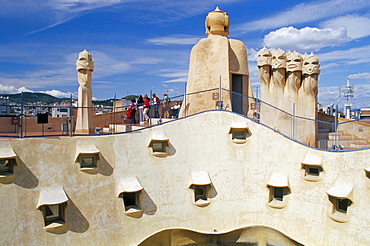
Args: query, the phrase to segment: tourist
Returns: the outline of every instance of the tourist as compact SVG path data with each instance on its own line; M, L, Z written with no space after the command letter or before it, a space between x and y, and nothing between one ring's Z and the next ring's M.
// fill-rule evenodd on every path
M172 115L173 118L177 118L179 113L180 107L180 106L177 101L173 107L171 107Z
M148 110L149 112L149 105L150 101L147 95L145 93L143 100L143 105L144 109L143 111L144 119L145 121L149 121Z
M154 92L152 95L152 101L154 108L154 118L160 118L158 110L159 108L160 100L156 95Z
M138 96L136 103L137 107L138 105L139 115L139 122L144 122L144 116L143 112L144 108L144 101L142 95L138 95Z
M164 118L168 118L170 115L169 110L170 104L170 100L169 96L165 93L163 93L163 109L162 107L163 116Z
M136 106L134 98L133 100L131 100L130 108L131 114L131 122L132 124L136 124L135 113L136 115Z

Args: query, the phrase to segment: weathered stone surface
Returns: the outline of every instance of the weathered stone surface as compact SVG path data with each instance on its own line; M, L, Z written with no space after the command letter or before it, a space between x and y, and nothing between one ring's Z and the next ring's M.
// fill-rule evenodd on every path
M317 140L316 134L317 130L317 125L313 120L317 120L317 98L318 76L320 72L318 58L312 54L308 55L306 54L302 56L296 51L286 53L281 49L270 51L265 47L258 52L258 57L257 61L261 91L261 107L260 116L261 122L299 141L315 147ZM308 119L295 119L293 115L302 117Z
M92 107L92 90L91 86L92 78L92 73L94 70L94 63L92 60L92 55L85 50L81 52L80 51L78 59L76 62L76 69L78 72L78 77L77 75L79 85L78 92L78 106L77 119L75 131L76 134L86 134L93 133L94 129L93 128L91 117L92 113L92 109L88 107Z
M205 24L207 38L202 39L191 49L187 89L186 93L188 94L182 105L179 116L182 117L206 110L218 109L217 101L222 100L223 109L234 111L251 116L252 114L249 109L249 104L251 100L240 95L248 96L252 96L252 91L249 77L246 46L241 41L227 38L229 31L229 19L226 13L217 8L208 14ZM240 82L233 82L233 76L240 76ZM213 93L218 93L218 99L213 98ZM234 83L241 83L237 90ZM227 91L234 91L239 94L233 94ZM206 92L201 91L211 90Z

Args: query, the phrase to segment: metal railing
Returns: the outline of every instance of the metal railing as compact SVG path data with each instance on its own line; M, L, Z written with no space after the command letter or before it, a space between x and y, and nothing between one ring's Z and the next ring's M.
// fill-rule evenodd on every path
M315 148L333 151L343 151L363 149L369 148L370 120L348 120L338 117L338 109L334 115L318 113L319 117L314 120L297 115L296 105L282 105L286 110L280 108L253 97L249 97L226 89L216 88L207 90L170 97L171 101L165 108L161 99L159 109L160 118L154 118L154 107L150 107L149 114L150 118L149 122L140 122L131 125L131 119L127 119L127 110L131 105L107 106L98 106L88 107L93 113L92 121L94 128L89 135L118 134L172 121L177 119L177 112L170 109L177 103L192 106L184 107L182 118L206 111L215 110L224 110L239 114L259 123L288 138ZM70 99L61 104L45 105L38 103L24 103L22 99L18 104L9 102L0 104L0 138L9 138L39 137L56 136L75 136L75 127L78 108ZM309 139L305 139L305 135L314 135ZM138 109L135 116L139 122Z

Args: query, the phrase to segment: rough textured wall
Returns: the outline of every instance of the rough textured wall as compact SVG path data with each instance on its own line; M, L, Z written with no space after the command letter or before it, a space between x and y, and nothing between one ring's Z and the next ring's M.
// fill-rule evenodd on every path
M259 51L257 60L261 90L261 97L262 102L260 115L261 122L299 141L311 146L317 146L317 135L318 125L313 120L317 120L317 107L318 77L320 70L319 59L313 53L301 55L295 51L286 53L281 49L270 51L264 47ZM308 119L293 119L293 115L299 116Z
M186 106L186 115L189 115L206 110L216 109L216 104L215 100L212 100L212 93L219 93L220 82L222 87L228 89L230 83L229 76L230 78L229 67L229 44L228 37L212 35L212 37L201 39L193 48L190 55L189 73L186 92L187 94L199 92L211 89L216 89L208 92L199 93L186 96L186 104L184 102L180 112L180 116L185 116L184 107ZM229 95L225 93L225 97L222 98L225 104L230 103Z
M30 139L0 140L0 148L11 145L18 157L18 165L14 168L15 179L0 182L1 208L0 230L3 236L0 240L0 245L55 245L62 244L85 245L136 245L150 236L165 229L184 228L203 233L224 233L240 228L259 226L271 227L300 243L312 245L368 245L370 217L368 206L370 202L370 180L365 175L364 169L369 167L370 150L334 153L315 150L291 141L277 133L243 117L224 111L215 111L201 114L139 131L119 135ZM46 232L41 212L36 209L40 191L47 186L62 186L69 199L66 211L67 229L61 233ZM326 192L337 182L347 182L353 185L353 203L348 207L347 222L341 224L329 217L333 207ZM143 188L141 195L142 213L136 216L126 215L122 200L117 195L120 179L136 176ZM192 172L207 171L212 184L208 206L200 207L194 204L194 190L189 188ZM279 209L269 206L270 191L267 186L274 172L287 174L290 193L284 196L285 207ZM75 163L77 146L86 146L95 145L100 151L99 170L95 173L87 173L79 170L79 164ZM304 179L302 165L307 156L315 156L321 160L323 171L319 181L311 182ZM150 139L159 134L164 134L169 141L168 155L164 157L154 156L148 146ZM245 143L239 144L232 141L230 131L233 123L247 123L251 135Z

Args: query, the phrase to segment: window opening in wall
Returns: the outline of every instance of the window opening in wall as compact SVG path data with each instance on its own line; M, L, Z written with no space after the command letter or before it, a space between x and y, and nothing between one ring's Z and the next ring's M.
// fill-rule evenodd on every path
M370 168L366 168L365 171L365 173L366 177L370 179Z
M141 200L141 196L143 189L143 188L137 178L138 177L127 177L125 178L120 180L120 182L118 186L118 192L117 194L120 199L122 198L123 203L125 211L125 214L129 216L134 216L142 212L141 206L140 204Z
M248 126L245 122L233 122L228 133L231 134L231 138L232 142L239 144L241 144L246 143L248 138L252 135L250 130Z
M245 140L247 136L247 130L232 130L232 139Z
M193 189L194 193L193 203L197 206L203 207L209 205L211 201L210 200L210 193L212 193L212 184L211 180L207 171L195 171L191 173L191 182L189 186L190 189Z
M304 174L303 178L308 181L312 181L316 182L321 180L322 176L323 169L322 166L318 165L314 165L302 164L302 169L304 170Z
M97 167L97 155L80 155L80 164L81 168L86 168Z
M140 209L139 202L139 192L124 192L122 193L123 199L124 204L126 212L127 211L131 209L131 208Z
M207 186L203 185L195 185L194 188L195 198L195 202L197 202L199 200L207 200Z
M282 208L286 206L286 201L284 198L284 196L288 195L290 193L290 189L287 187L277 187L271 186L269 187L270 191L270 196L268 204L270 207L277 208Z
M62 204L57 204L53 205L46 205L42 206L42 209L44 217L45 222L47 222L60 221L58 220L64 221L62 214Z
M323 170L322 167L318 166L304 165L305 172L305 176L314 176L318 177L320 176L320 172L324 171Z
M42 213L45 224L44 230L48 231L58 231L66 228L67 225L65 216L68 200L68 198L64 191L63 187L59 186L52 187L46 188L41 190L39 200L37 207Z
M44 229L47 231L53 231L60 230L64 229L67 225L65 221L65 214L66 202L59 204L46 205L42 205L40 208L43 214L44 221L45 225Z
M158 157L166 157L169 153L169 149L170 145L169 144L169 140L165 135L163 132L155 132L151 134L151 136L149 140L148 147L151 148L151 154Z
M290 194L289 184L288 179L288 177L286 173L278 172L273 172L271 176L269 182L268 180L267 186L269 190L268 206L275 208L283 208L285 207L287 203L287 199L284 197L289 194Z
M340 212L345 213L347 212L347 207L348 209L349 203L350 201L348 199L344 199L336 198L336 202L335 209Z
M329 195L329 199L332 204L332 208L329 214L329 217L338 222L346 222L349 220L348 213L348 209L352 202L350 199L345 198L341 198L330 196Z
M0 174L9 174L13 173L13 167L15 163L15 160L13 159L1 159L0 162Z
M271 187L272 189L272 199L278 200L279 201L283 201L283 195L284 197L283 193L284 189L281 187Z
M320 168L318 167L313 167L307 166L307 167L306 171L308 175L317 176L319 176L320 170Z
M163 141L159 142L154 142L153 140L152 144L153 152L166 152L166 142Z
M80 166L80 171L91 173L97 172L98 168L98 163L100 155L100 150L94 145L96 144L88 143L79 143L76 147L76 157L75 162L79 164Z
M328 194L329 201L331 202L331 205L328 212L329 217L334 220L341 223L346 222L349 220L348 212L349 208L349 207L352 203L353 193L353 184L344 182L342 180L338 180L326 193Z

